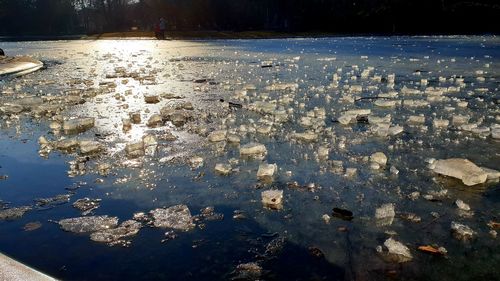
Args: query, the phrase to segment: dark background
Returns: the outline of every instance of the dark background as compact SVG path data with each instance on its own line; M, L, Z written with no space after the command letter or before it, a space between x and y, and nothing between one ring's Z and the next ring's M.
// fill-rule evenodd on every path
M354 1L346 0L0 0L0 35L13 36L87 34L128 31L134 27L140 31L151 31L160 16L167 18L169 30L194 30L239 31L264 30L286 32L323 32L343 34L438 34L499 33L500 2L493 0L477 0L473 1L453 0L358 0Z

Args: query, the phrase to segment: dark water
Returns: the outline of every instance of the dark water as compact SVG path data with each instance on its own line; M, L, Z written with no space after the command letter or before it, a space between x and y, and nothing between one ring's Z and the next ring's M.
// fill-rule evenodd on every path
M433 118L451 119L455 114L468 114L474 123L482 118L482 126L490 127L499 123L498 92L500 41L495 37L379 37L276 40L182 41L161 42L144 40L127 41L10 42L1 46L9 54L30 54L44 61L48 68L31 75L14 79L4 77L0 84L3 90L14 89L13 94L3 93L1 103L14 101L23 96L64 96L77 89L83 97L91 88L102 92L79 105L65 107L60 116L96 117L96 127L77 137L96 140L105 146L106 152L86 162L87 172L83 175L68 178L69 163L78 155L52 151L47 159L39 156L38 136L43 135L52 140L62 137L48 126L54 120L21 114L19 118L5 117L0 122L0 174L9 176L0 182L0 202L9 202L8 207L33 205L35 199L71 193L70 203L34 209L15 221L0 221L0 251L57 278L68 280L230 280L238 263L257 262L263 268L262 280L499 280L499 240L491 237L487 223L500 220L500 186L497 182L469 188L458 181L436 177L426 166L426 158L467 158L478 165L499 170L500 143L492 138L454 130L437 130L432 127ZM294 108L287 123L274 124L270 134L240 133L241 144L256 141L265 144L268 151L265 161L279 165L278 173L271 184L261 184L255 177L260 161L239 159L239 146L206 143L204 133L198 134L170 125L151 130L143 123L170 100L156 104L144 104L142 93L170 93L184 96L195 108L216 112L221 108L220 98L237 101L233 95L247 84L255 84L256 91L248 90L249 101L281 99L288 94L294 102L282 104L284 109ZM225 218L187 232L177 232L177 238L163 243L165 229L145 227L132 239L130 247L113 247L91 241L88 235L64 232L55 221L82 215L70 204L83 197L102 198L101 206L92 214L116 216L122 221L130 219L134 213L185 203L195 216L205 206L213 206ZM340 98L343 90L328 89L333 74L341 67L341 85L375 86L370 90L363 90L362 97L390 91L385 84L363 80L359 76L362 69L373 66L375 75L396 74L395 91L400 92L404 86L417 88L422 78L428 79L430 86L455 86L455 81L439 82L438 77L463 77L466 85L457 94L446 94L450 99L419 108L376 108L371 100L345 104ZM404 126L403 134L386 138L372 137L366 124L342 126L332 121L345 109L371 108L376 116L392 115L392 124ZM146 134L160 135L167 130L179 137L175 142L160 141L155 152L138 160L140 168L132 168L123 150L126 144L140 139ZM325 128L318 143L306 144L291 140L290 133L303 131L298 121L316 106L326 108ZM258 124L268 121L265 116L246 110L237 110L206 122L207 131L222 128L237 132L241 125ZM397 264L384 261L374 249L391 236L407 245L413 256L412 262ZM422 218L421 223L412 223L396 217L391 226L377 227L373 216L376 208L385 203L396 203L396 212L414 212ZM343 161L344 167L358 168L358 175L353 178L328 171L328 163L313 160L320 144L330 147L329 159ZM285 196L283 210L268 210L261 205L261 191L271 188L283 189ZM458 241L450 235L450 221L465 223L477 232L476 238L467 242ZM374 172L362 158L380 150L388 156L389 166ZM424 193L448 189L447 195L438 201L408 200L406 196L415 190ZM321 218L334 207L349 209L355 214L352 222L332 218L328 225ZM128 132L121 131L121 119L136 110L141 110L143 122ZM216 163L226 163L237 158L239 171L224 178L212 170ZM114 77L116 67L155 77L154 81ZM419 245L441 245L449 251L446 257L434 256L415 250ZM263 87L280 82L299 84L299 90L291 93L267 91ZM454 203L457 198L469 204L475 214L470 218L461 218ZM427 130L407 125L407 116L424 114ZM203 168L191 170L185 161L193 155L201 155L205 161ZM277 238L283 238L283 245L272 255L264 255L267 245ZM96 169L98 163L111 163L111 175L100 176ZM315 183L315 190L289 188L286 184L293 181L303 185ZM32 231L22 230L28 222L40 222L42 227ZM232 218L235 210L242 210L248 218L239 221ZM114 81L117 88L103 90L102 81ZM71 81L76 79L92 80L92 87ZM261 69L261 62L271 60L274 67ZM400 169L398 176L391 175L389 165ZM311 255L311 248L320 249L324 256ZM217 83L193 83L202 77ZM469 101L466 108L456 107L458 101ZM442 217L435 219L430 212L437 212Z

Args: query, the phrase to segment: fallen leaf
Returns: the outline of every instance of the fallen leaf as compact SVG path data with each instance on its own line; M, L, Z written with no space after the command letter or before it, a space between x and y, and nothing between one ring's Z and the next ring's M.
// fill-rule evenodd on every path
M488 224L489 227L493 229L497 229L500 228L500 223L498 222L490 221Z
M437 248L428 245L426 246L420 246L419 245L418 250L428 253L440 255L442 255L444 254L437 249Z

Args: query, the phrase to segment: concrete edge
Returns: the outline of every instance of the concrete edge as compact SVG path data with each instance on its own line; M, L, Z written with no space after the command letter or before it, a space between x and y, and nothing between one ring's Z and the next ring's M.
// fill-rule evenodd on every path
M56 279L44 274L13 259L0 253L0 281L26 281L28 280L33 281L55 281Z

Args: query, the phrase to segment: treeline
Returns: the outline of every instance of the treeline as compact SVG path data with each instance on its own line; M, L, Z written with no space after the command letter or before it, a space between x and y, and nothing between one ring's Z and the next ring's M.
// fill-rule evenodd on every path
M497 0L459 1L455 0L275 0L0 0L0 35L26 35L89 34L135 30L152 30L159 17L165 17L168 23L168 29L183 30L229 30L233 31L256 30L271 30L291 32L315 31L322 32L349 33L498 33L497 18L500 14L500 5Z

